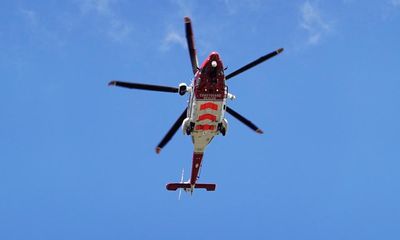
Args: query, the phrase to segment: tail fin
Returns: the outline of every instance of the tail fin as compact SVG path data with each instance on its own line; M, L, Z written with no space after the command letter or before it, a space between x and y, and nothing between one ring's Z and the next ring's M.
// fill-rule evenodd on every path
M193 186L189 183L170 183L166 185L166 189L170 191L175 191L178 189L183 189L186 191L190 191L194 188L202 189L206 189L208 191L215 191L216 187L216 184L206 184L202 183L194 184L194 186Z

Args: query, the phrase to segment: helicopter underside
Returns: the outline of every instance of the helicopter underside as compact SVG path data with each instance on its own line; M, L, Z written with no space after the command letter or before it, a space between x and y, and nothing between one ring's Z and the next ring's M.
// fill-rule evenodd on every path
M206 146L210 143L214 136L219 134L220 132L224 116L224 110L225 100L194 100L192 104L189 118L192 125L192 129L191 133L192 139L194 146L194 152L203 152Z
M115 80L109 82L109 86L117 86L132 89L137 89L162 92L175 93L182 95L190 93L189 106L185 108L174 123L155 148L157 155L165 147L181 126L184 133L191 136L194 146L192 169L191 177L188 182L183 182L183 176L180 182L167 184L167 190L174 190L181 189L192 192L196 188L202 188L208 191L215 191L216 184L204 183L197 183L202 162L204 151L206 147L216 135L220 134L225 135L227 130L227 121L224 116L226 112L258 134L262 134L264 132L245 117L226 105L226 99L235 99L235 96L228 92L228 87L225 85L226 81L281 53L284 48L280 48L263 56L226 75L224 66L222 60L217 52L211 52L200 67L199 66L195 47L191 21L189 17L184 17L186 37L194 79L190 87L183 83L176 87L140 83L126 82Z

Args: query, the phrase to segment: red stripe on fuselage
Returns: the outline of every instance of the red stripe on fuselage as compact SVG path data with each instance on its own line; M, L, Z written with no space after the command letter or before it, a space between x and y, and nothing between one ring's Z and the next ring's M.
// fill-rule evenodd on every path
M200 110L210 109L215 110L219 109L218 108L218 105L211 102L208 102L200 105Z
M215 126L214 125L210 125L207 124L203 125L196 125L196 130L214 130L215 128Z
M198 119L198 121L200 121L207 120L207 119L212 121L216 121L216 116L211 114L202 114L204 115L200 115Z

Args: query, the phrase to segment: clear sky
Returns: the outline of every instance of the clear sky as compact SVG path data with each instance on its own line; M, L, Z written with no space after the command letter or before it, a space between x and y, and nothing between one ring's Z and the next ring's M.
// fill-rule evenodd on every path
M400 0L348 0L330 1L316 0L168 1L89 0L47 1L7 0L0 3L0 240L71 239L323 239L400 239ZM228 73L265 54L281 47L286 48L282 54L228 81L229 90L238 97L230 106L264 129L265 135L256 134L230 116L227 137L217 136L206 150L200 182L217 183L217 192L196 191L192 197L184 194L178 202L178 193L165 191L165 183L179 181L182 168L189 174L192 158L191 139L179 132L159 156L155 154L154 148L185 107L187 96L107 87L111 79L176 86L182 82L190 83L192 74L184 36L183 16L192 17L197 50L201 62L212 51L219 51Z

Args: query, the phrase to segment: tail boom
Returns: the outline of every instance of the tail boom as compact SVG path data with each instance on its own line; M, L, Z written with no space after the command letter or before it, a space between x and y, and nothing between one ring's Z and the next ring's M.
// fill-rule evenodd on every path
M193 155L192 169L190 181L191 184L194 185L199 177L199 172L202 164L203 154L201 151L200 153L194 152Z

